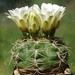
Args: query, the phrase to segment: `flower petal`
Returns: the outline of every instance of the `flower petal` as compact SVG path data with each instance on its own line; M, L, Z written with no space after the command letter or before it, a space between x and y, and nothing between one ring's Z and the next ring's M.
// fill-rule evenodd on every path
M38 5L36 4L35 3L32 7L33 10L38 14L40 14L40 10L41 11Z
M8 12L9 12L11 16L16 16L15 12L11 10L8 10Z
M54 19L55 21L55 16L50 16L48 19L49 25L49 29L52 29L54 25L53 26Z
M17 9L13 10L14 13L19 16L20 14L20 9L19 8L15 8Z
M44 31L48 31L48 27L49 27L48 21L44 21L43 24L42 28L43 30Z
M27 14L29 9L28 6L26 6L19 9L21 10L20 13L20 17L22 17L26 14Z
M21 19L19 20L20 26L20 28L22 31L26 31L27 29L26 24L23 19Z
M43 3L42 2L41 9L42 14L45 14L46 16L47 11L51 11L52 9L52 4L48 3L49 4Z

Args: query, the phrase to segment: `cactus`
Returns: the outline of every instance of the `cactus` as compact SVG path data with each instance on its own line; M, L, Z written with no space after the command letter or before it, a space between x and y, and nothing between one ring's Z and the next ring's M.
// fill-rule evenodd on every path
M54 38L56 39L52 38L48 39L44 38L40 38L38 39L34 40L36 39L20 39L15 42L13 48L11 49L12 57L16 62L16 65L18 65L18 67L25 67L27 69L34 70L36 69L41 73L40 71L44 71L45 69L50 68L53 66L58 66L52 69L52 70L56 68L58 68L62 66L62 63L66 64L67 63L68 53L68 49L64 43L58 38ZM59 72L60 72L64 71L65 67L62 71L60 68ZM56 71L54 70L52 73L53 73Z
M19 74L17 75L49 75L53 74L56 75L58 73L64 73L64 71L68 66L67 64L69 51L68 47L67 47L61 38L57 37L54 36L55 32L55 31L59 26L60 20L63 16L64 15L65 7L62 6L62 7L55 4L53 5L49 3L47 4L43 3L41 7L41 9L37 6L39 5L34 4L33 6L29 8L28 6L20 8L21 9L17 8L14 10L9 10L8 18L12 19L15 23L16 22L18 27L22 32L24 36L24 38L20 39L19 39L14 43L12 48L11 51L11 59L14 60L15 64L14 73L15 75ZM19 13L16 13L17 12Z

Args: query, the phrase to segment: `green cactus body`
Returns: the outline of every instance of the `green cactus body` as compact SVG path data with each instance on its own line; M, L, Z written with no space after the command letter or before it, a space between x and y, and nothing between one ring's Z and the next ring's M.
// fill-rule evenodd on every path
M20 39L16 41L12 49L11 50L12 54L12 58L16 61L19 67L24 67L28 69L35 70L33 69L38 69L43 70L50 67L57 65L59 66L62 62L65 63L66 63L68 56L67 58L68 54L68 49L64 44L63 42L59 40L51 39L41 38L43 39L36 39L38 40L30 39Z

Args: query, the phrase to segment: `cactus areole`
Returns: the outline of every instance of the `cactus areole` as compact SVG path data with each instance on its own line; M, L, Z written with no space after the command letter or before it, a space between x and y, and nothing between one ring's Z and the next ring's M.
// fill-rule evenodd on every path
M67 65L68 53L68 48L62 40L58 37L54 37L55 31L59 26L61 18L63 17L65 9L65 7L54 4L49 4L51 3L45 4L47 3L42 3L41 8L36 4L34 4L34 5L30 7L26 6L21 8L17 8L12 10L7 11L10 13L7 13L8 17L9 18L13 20L16 24L18 27L22 32L24 36L24 38L22 39L18 39L14 44L11 50L11 55L12 53L11 58L15 63L16 67L19 69L19 73L22 75L23 73L27 75L27 74L30 75L39 75L43 74L45 75L56 74L58 71L58 73L65 72L63 71L67 68L65 66Z

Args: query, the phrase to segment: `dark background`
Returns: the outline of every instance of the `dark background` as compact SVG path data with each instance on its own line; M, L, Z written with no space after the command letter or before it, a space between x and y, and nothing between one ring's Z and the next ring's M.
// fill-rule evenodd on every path
M69 60L68 62L73 72L75 72L75 0L0 0L0 75L12 75L13 68L11 67L13 67L13 63L11 63L10 59L11 57L10 50L12 47L13 42L14 42L18 39L24 36L22 34L21 32L17 27L16 25L12 20L8 19L6 15L5 16L5 12L8 12L9 9L13 9L17 7L28 6L30 6L34 4L38 4L40 6L43 2L46 3L51 3L65 6L66 8L66 13L62 19L61 22L60 26L57 30L55 36L63 38L63 39L68 46L69 48L70 46L70 55Z

